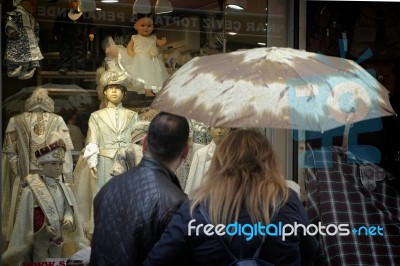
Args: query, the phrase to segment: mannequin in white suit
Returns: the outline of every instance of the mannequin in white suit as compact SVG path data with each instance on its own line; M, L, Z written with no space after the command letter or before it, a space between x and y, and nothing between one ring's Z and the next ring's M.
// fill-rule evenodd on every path
M91 170L91 174L97 178L97 184L99 190L111 177L113 160L117 151L121 147L130 147L131 143L131 137L136 121L138 121L138 113L122 107L122 100L126 92L126 85L125 83L126 77L116 72L108 71L103 73L100 82L104 88L103 92L108 100L107 107L92 113L89 119L89 128L86 141L87 143L83 157L88 159L88 164Z
M212 141L207 145L201 148L194 154L190 168L190 170L185 189L185 193L187 193L190 198L194 190L197 189L202 182L204 177L207 173L209 166L217 145L221 142L224 137L230 132L230 128L218 128L211 127L209 130L212 137Z
M122 147L127 148L131 146L131 138L134 127L139 118L137 113L122 106L122 100L126 92L127 81L125 76L120 73L112 71L105 71L100 78L100 84L104 87L103 92L107 99L107 107L92 113L88 123L89 127L86 140L86 145L83 157L79 159L76 167L74 173L76 180L74 185L76 197L88 230L92 232L92 217L91 210L93 200L100 188L112 178L113 166L114 159L118 150Z
M75 252L79 245L88 245L88 242L84 235L74 195L71 189L62 180L62 173L66 148L65 143L58 138L49 144L45 143L43 147L33 152L41 169L37 174L29 174L25 179L26 185L23 189L21 194L19 207L17 211L16 219L8 248L2 255L2 261L3 265L34 265L29 262L43 262L48 258L63 258L68 257ZM68 246L73 246L75 250L68 250Z

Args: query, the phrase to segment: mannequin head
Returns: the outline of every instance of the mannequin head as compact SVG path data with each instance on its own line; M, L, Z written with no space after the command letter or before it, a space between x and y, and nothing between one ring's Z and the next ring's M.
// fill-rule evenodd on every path
M23 0L18 4L30 13L34 14L37 10L37 0Z
M116 84L117 85L112 84L111 85L107 85L104 89L104 92L103 92L109 102L115 104L113 105L117 105L122 102L122 100L126 92L126 88L120 85Z
M154 27L153 23L153 19L151 17L145 16L146 17L139 18L134 25L135 30L138 32L138 35L143 36L149 36L152 34Z
M79 2L78 0L70 0L69 6L70 4L70 9L74 10L78 10Z
M228 135L228 133L232 130L229 128L224 128L210 127L209 130L213 140L217 145L224 139L224 137Z
M65 156L66 147L64 143L61 139L57 141L52 143L36 151L35 150L35 155L39 164L42 168L42 174L48 177L54 178L58 178L63 172L63 167Z
M47 177L56 178L60 177L63 171L63 162L57 161L53 161L51 162L47 162L42 164L41 166L42 168L41 173Z
M106 96L107 100L115 105L119 104L122 100L127 91L128 80L126 76L124 74L117 72L109 70L106 70L101 76L99 82L103 87L103 94Z

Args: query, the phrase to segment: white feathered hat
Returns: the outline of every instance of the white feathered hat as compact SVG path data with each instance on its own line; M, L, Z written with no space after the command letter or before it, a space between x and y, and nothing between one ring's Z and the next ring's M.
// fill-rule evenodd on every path
M127 89L129 81L128 80L127 76L122 73L109 70L107 70L102 74L100 78L100 82L99 82L103 88L103 91L107 86L112 85L120 85Z
M32 94L25 102L25 111L30 112L30 111L34 111L35 109L39 109L46 112L50 112L50 113L54 112L54 102L48 95L48 90L43 88L39 88L34 90Z

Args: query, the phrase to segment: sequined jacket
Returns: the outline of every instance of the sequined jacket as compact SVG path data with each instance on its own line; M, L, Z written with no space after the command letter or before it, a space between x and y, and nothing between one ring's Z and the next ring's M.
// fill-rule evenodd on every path
M11 31L17 31L18 35L18 38L8 38L7 41L5 54L4 56L5 60L16 64L29 62L32 61L38 61L44 58L40 50L38 42L39 42L39 25L36 21L32 14L28 12L20 6L16 6L18 7L13 11L8 13L8 15L5 28L6 28L6 33L9 37Z

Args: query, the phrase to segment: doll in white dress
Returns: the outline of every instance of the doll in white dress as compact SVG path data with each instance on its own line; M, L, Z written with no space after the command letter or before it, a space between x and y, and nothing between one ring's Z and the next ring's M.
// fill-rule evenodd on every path
M166 46L167 40L165 37L158 39L153 33L152 35L154 27L152 18L148 16L144 16L139 18L134 25L134 27L138 34L132 35L125 52L120 50L119 59L120 66L133 81L135 86L132 90L142 94L146 92L151 92L156 93L160 90L163 83L169 76L163 61L162 56L159 52L159 48Z

